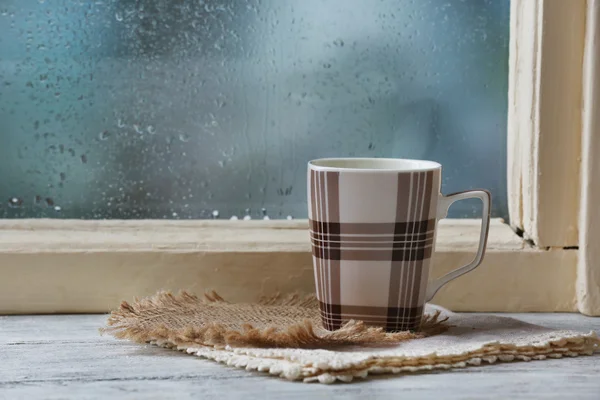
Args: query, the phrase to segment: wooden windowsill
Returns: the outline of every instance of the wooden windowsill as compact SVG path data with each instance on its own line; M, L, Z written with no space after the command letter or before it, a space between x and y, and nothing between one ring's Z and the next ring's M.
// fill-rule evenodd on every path
M273 251L292 252L311 252L307 220L257 220L245 221L211 220L168 221L156 220L108 220L94 221L72 220L33 219L29 220L0 220L0 253L29 253L36 252L67 253L100 251L123 252L173 252L178 253L211 252L269 252ZM436 247L438 251L476 251L479 238L480 220L466 219L446 219L440 221ZM522 240L498 218L491 221L488 250L522 250L525 246Z
M197 292L214 289L231 301L251 300L276 292L313 291L313 269L306 221L197 221L123 220L101 221L58 220L0 220L0 313L107 312L122 300L151 294L160 289L173 290L186 289ZM575 290L577 252L567 250L543 250L531 248L500 220L492 220L485 262L474 271L448 284L433 298L435 302L457 311L576 311ZM449 220L440 222L432 275L440 276L470 261L476 251L480 220Z

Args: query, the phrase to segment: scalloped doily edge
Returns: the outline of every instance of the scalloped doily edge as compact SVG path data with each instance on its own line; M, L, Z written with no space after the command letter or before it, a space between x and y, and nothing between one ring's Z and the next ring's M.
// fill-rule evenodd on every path
M216 349L211 347L185 346L174 346L167 342L150 342L155 345L176 350L238 368L242 368L251 371L263 372L289 380L301 380L305 382L317 382L327 384L338 382L351 382L356 378L367 378L369 374L373 375L390 374L413 373L469 367L502 362L541 360L552 358L574 357L587 355L591 355L600 350L597 346L600 342L596 334L592 332L588 334L563 338L534 346L529 346L519 354L519 350L502 350L502 344L491 344L484 348L468 353L441 357L431 356L415 359L391 357L374 358L367 360L372 365L367 365L363 362L357 364L348 369L340 370L328 368L326 363L320 362L318 368L311 365L305 365L279 357L262 357L238 352L242 349Z

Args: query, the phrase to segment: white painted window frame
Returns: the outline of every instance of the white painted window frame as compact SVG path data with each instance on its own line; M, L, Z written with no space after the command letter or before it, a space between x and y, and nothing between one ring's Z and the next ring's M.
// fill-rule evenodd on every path
M486 258L479 268L441 288L433 301L458 311L578 311L591 315L600 315L600 246L593 246L600 234L600 193L600 156L600 103L600 0L512 0L511 9L508 144L508 186L510 226L499 220L492 221ZM0 313L107 312L122 300L150 294L160 289L172 290L185 289L199 292L211 287L233 301L254 299L258 296L280 292L313 291L312 261L306 221L158 221L0 220ZM468 262L474 256L479 238L479 220L444 220L440 225L432 274L437 277Z
M599 0L513 0L511 4L511 30L508 133L508 188L510 223L533 246L541 250L567 253L573 251L577 253L576 280L563 282L575 288L575 309L589 315L600 315L600 253L593 239L600 237L600 192L594 182L600 182L600 127L598 120L600 109L600 45ZM539 277L540 281L559 278L549 274Z

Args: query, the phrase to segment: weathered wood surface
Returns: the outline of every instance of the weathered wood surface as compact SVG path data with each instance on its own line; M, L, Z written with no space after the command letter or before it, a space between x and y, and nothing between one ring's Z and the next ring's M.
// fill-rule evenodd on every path
M577 286L578 308L581 313L594 316L600 316L600 248L597 243L600 233L600 188L597 184L600 179L600 159L598 155L600 151L600 0L587 1L586 44L584 66L584 87L583 118L584 126L582 140L581 178L580 229L579 251L577 277Z
M600 399L600 356L555 360L509 363L438 373L399 376L330 386L289 382L257 373L252 373L224 366L205 360L164 349L137 345L98 335L98 329L107 317L100 315L51 315L45 316L14 316L0 317L0 399L70 398L85 399L110 398L128 399L151 398L161 399L178 398L227 399L231 398L258 399L356 398L467 399L536 399L541 398ZM600 331L600 320L577 314L508 314L529 322L557 328Z
M524 236L534 242L540 248L553 247L559 248L578 245L579 176L581 160L582 90L586 87L581 83L586 24L586 0L511 0L511 9L508 107L508 146L507 159L509 216L511 225L524 230Z
M6 279L0 279L0 314L104 313L118 306L122 300L151 295L160 290L186 290L198 294L212 288L229 301L254 301L257 297L299 291L314 292L314 277L307 220L281 221L202 221L114 220L101 221L53 220L27 220L0 220L0 275ZM443 287L435 296L434 302L454 311L485 312L577 312L576 282L577 251L559 249L543 250L532 248L498 218L491 221L486 255L480 267ZM472 261L478 245L481 220L449 219L440 221L431 276L436 278Z

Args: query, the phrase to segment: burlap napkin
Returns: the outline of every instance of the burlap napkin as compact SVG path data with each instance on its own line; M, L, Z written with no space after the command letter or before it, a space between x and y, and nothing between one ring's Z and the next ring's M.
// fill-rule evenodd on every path
M178 295L161 292L151 297L137 300L132 304L123 302L120 308L112 312L103 331L116 337L175 349L237 367L266 372L288 379L331 383L337 380L349 382L355 377L366 377L370 374L392 374L440 369L461 368L499 361L538 360L568 356L590 355L600 350L600 340L594 332L557 331L510 318L478 314L456 314L436 306L428 305L421 332L386 333L379 328L368 327L359 322L351 321L338 331L331 332L323 329L320 322L317 302L314 296L298 296L264 298L254 303L230 304L211 291L202 298L183 292Z

